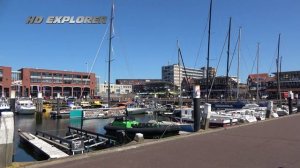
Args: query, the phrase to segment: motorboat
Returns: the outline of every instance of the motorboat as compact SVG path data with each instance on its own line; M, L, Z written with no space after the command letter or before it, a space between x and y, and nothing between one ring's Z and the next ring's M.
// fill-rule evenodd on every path
M47 112L47 113L52 111L52 106L51 102L47 101L43 101L43 110L41 111L46 112Z
M21 98L17 100L16 103L16 107L15 109L18 114L34 114L36 110L36 106L33 103L31 99L27 98Z
M71 111L74 110L82 110L82 107L80 106L76 106L75 105L65 108L63 108L59 110L59 114L58 115L57 110L54 110L50 112L50 116L53 118L62 117L69 117Z
M249 104L245 104L245 105L242 109L254 110L254 116L255 116L257 120L265 120L266 116L267 107L261 107L257 104L256 103L253 103Z
M1 97L0 102L0 112L6 111L10 111L10 107L8 102L7 99L6 99L3 97Z
M124 131L128 137L130 137L132 140L136 133L141 133L146 138L158 138L171 135L176 135L180 132L180 127L177 125L171 125L156 123L141 123L134 120L128 120L123 117L121 118L117 118L111 123L103 127L106 131L106 134L115 136L119 131Z
M233 118L238 119L239 122L244 123L248 123L257 122L257 119L255 115L254 116L255 112L256 111L249 109L237 109L239 110L234 110L226 111L225 114L226 115L232 116Z
M86 101L81 101L81 103L80 104L82 108L90 108L91 106L90 102Z
M209 125L212 126L220 126L233 125L237 123L238 121L238 119L233 117L233 116L221 114L217 114L219 113L213 111L212 113L211 111L211 115L209 119Z
M129 115L144 114L148 113L149 112L150 108L145 107L143 104L131 103L127 103L126 108Z
M277 107L276 109L275 107L275 112L279 115L277 116L282 116L289 115L289 114L288 110L287 110L283 108Z
M192 123L194 122L193 115L193 108L185 107L181 107L183 108L176 108L173 112L174 119L177 121L180 121L181 123L183 122Z

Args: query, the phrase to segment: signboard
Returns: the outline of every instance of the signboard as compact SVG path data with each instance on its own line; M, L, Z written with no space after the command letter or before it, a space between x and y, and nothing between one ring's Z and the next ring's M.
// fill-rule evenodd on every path
M72 148L72 151L83 151L84 149L84 141L82 140L78 140L76 141L72 141L72 146L71 144Z

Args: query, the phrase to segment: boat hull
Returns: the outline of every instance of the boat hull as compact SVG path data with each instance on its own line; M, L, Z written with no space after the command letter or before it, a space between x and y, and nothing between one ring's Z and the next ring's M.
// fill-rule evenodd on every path
M141 133L146 138L159 138L164 136L175 135L179 133L180 129L180 127L176 125L162 125L155 127L149 126L152 124L146 124L140 127L134 128L126 128L118 126L114 126L111 124L109 124L104 127L105 131L106 129L107 134L114 135L119 131L125 131L125 133L131 137L135 137L133 136L137 133Z
M17 112L18 114L22 114L31 115L35 113L35 109L18 109Z

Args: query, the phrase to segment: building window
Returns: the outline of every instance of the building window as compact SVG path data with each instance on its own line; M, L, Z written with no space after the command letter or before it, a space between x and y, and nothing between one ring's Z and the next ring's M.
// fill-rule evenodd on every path
M31 72L30 75L32 77L41 77L41 72Z
M0 82L4 81L3 80L3 70L0 70Z

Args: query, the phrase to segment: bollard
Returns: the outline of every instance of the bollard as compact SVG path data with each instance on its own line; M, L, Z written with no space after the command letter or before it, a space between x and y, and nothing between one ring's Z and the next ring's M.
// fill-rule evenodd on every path
M13 112L2 112L1 116L0 117L0 168L3 168L8 167L11 165L13 157L13 145L14 127L14 116Z
M268 118L269 119L271 114L273 111L273 101L268 101L267 110L266 114L266 118Z
M143 134L139 133L136 133L134 139L136 142L143 142L144 141L144 137Z
M204 128L205 130L209 128L210 115L211 111L211 104L207 103L205 103L204 108L204 113L206 117L204 123L205 121L204 126Z

